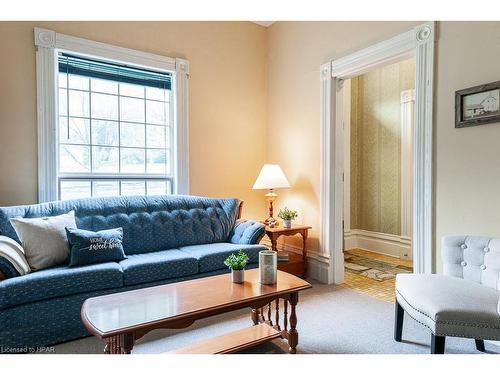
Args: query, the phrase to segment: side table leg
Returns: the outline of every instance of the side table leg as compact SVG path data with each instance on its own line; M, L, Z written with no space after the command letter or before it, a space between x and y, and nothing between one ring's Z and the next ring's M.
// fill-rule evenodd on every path
M272 250L277 252L277 237L276 239L273 235L273 237L271 237L271 246Z
M307 270L307 250L306 243L308 236L308 230L304 230L301 234L303 242L302 251L302 257L304 264L304 271L302 275L303 279L305 277Z
M291 294L290 299L291 312L290 313L290 329L288 330L288 334L289 354L296 354L296 348L298 344L298 333L296 329L297 322L296 307L298 300L298 293L296 292Z

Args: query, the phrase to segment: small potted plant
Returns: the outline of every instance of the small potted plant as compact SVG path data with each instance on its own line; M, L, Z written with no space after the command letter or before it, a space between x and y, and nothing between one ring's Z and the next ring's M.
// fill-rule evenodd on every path
M297 218L299 216L298 215L297 211L289 210L286 206L285 208L280 210L278 214L278 217L282 219L284 228L291 228L291 221Z
M223 263L230 268L232 273L232 283L244 283L244 269L246 266L249 259L247 254L241 250L236 254L232 253Z

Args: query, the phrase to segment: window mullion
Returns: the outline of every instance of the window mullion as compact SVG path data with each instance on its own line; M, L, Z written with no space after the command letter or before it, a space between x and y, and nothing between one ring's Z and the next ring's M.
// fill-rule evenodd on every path
M148 163L147 162L148 151L147 153L147 124L146 126L147 120L147 116L146 95L146 89L144 86L144 170L146 174L148 172L147 167ZM147 185L145 182L145 191L147 194Z
M121 85L122 84L118 83L118 164L119 168L118 169L119 173L121 173L121 122L121 90L120 92ZM120 194L121 196L121 181L119 184L119 188Z
M90 172L92 173L94 169L93 166L93 147L92 126L92 94L90 84L90 79L88 79L89 97L89 136L90 134L89 143L89 148L90 168ZM93 197L93 183L91 183L91 193Z

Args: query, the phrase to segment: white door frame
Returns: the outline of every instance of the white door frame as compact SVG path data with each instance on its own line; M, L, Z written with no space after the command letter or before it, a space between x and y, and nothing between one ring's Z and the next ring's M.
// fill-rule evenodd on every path
M409 31L349 55L322 65L320 70L321 86L321 148L320 169L321 173L320 210L320 252L329 258L328 283L342 283L344 279L342 218L343 214L343 190L344 148L342 118L343 94L342 85L344 80L364 73L379 66L388 64L414 56L416 61L415 111L416 115L413 160L414 173L413 184L413 265L415 273L431 273L433 269L433 171L432 163L433 115L433 85L434 63L435 22L427 22Z

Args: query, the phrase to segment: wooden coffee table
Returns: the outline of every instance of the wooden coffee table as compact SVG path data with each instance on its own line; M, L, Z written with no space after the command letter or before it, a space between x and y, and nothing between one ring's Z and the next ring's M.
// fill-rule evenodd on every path
M136 341L152 330L164 328L177 329L188 327L197 320L243 308L250 308L253 325L247 328L197 343L189 347L177 350L171 353L232 353L278 338L287 340L290 353L295 353L298 341L296 306L298 302L299 291L311 288L310 284L300 278L278 270L277 284L271 285L262 285L259 281L259 269L245 270L245 282L241 284L232 283L229 274L198 279L90 298L85 301L81 310L81 318L88 332L106 341L105 354L129 354ZM280 307L283 315L283 323L280 322Z

